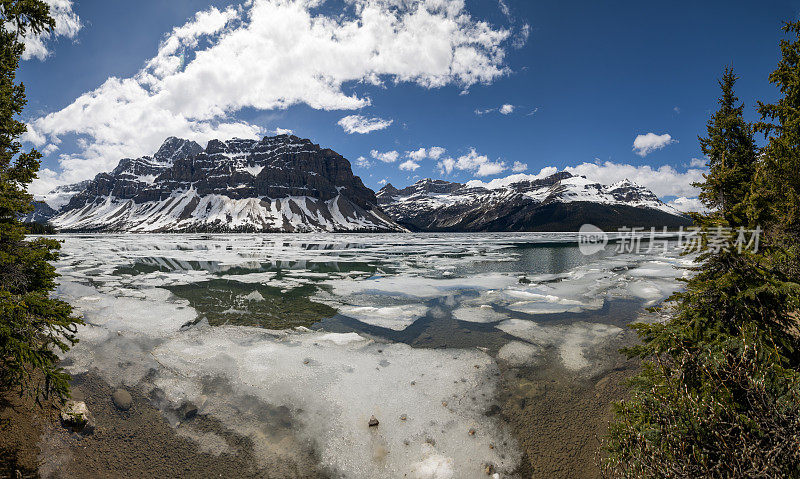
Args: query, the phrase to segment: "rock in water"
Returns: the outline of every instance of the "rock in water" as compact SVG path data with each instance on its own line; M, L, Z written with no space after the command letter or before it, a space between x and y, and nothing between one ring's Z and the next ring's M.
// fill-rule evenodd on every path
M181 406L177 411L179 416L183 421L190 420L195 417L198 413L198 407L191 402L184 402Z
M369 421L368 426L371 427L375 427L379 425L379 421L377 419L374 415L372 415Z
M94 431L94 422L84 401L67 401L61 410L60 417L62 425L74 431L84 434L92 434Z
M130 409L132 405L132 398L129 392L123 389L116 389L112 394L111 398L113 403L119 410L126 411Z

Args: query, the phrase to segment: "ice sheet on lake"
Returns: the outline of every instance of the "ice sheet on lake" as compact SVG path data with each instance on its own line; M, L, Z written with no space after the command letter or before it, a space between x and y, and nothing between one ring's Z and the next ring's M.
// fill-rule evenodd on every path
M588 358L600 346L607 343L609 339L618 336L622 333L622 329L611 325L579 322L568 325L542 325L533 321L518 319L509 319L498 325L497 328L511 335L527 341L531 347L526 347L524 343L512 342L505 346L505 352L501 349L499 357L508 360L514 365L539 362L542 358L541 353L545 348L554 347L557 351L563 366L572 371L580 371L593 365Z
M354 333L294 332L273 332L255 328L198 326L184 331L180 326L196 314L180 302L167 301L166 291L156 288L146 289L146 299L116 297L89 286L63 281L60 290L63 296L82 306L80 311L90 322L78 331L83 340L69 354L73 374L96 368L110 383L161 391L172 408L189 401L202 406L200 412L213 416L232 429L260 444L259 450L265 455L277 454L269 441L257 434L251 423L237 418L237 403L253 396L273 407L288 407L299 425L297 444L312 442L325 468L350 477L418 477L436 461L439 472L452 469L453 477L482 477L485 465L491 463L499 470L511 471L520 458L515 445L502 424L484 414L491 404L497 380L497 368L489 355L476 350L437 350L415 349L403 344L380 344ZM186 436L196 437L202 446L216 451L214 438L185 431ZM221 394L209 393L209 384L223 381L228 385ZM373 413L380 420L379 428L370 428L367 422ZM147 312L161 301L155 315ZM163 317L180 318L163 324ZM99 321L106 314L112 319Z
M500 321L507 318L507 315L494 310L492 306L487 304L483 304L477 307L465 306L461 306L453 311L453 317L460 321L478 323L491 323Z
M113 385L124 384L163 399L166 412L189 400L230 429L251 439L260 457L302 461L299 452L310 443L318 460L334 475L350 477L485 477L483 463L492 463L500 472L512 471L520 456L503 423L485 415L497 388L497 361L480 350L412 348L404 344L374 342L361 334L302 331L269 331L241 326L210 327L197 321L196 311L163 288L181 285L203 285L214 279L271 286L284 292L303 287L317 292L310 297L339 309L339 313L370 325L401 332L423 316L453 319L515 338L501 347L496 358L514 367L540 367L551 355L566 368L582 375L601 362L600 352L623 331L616 326L585 322L550 324L533 320L543 314L598 311L609 298L639 299L653 305L676 289L691 260L674 254L583 257L568 248L518 249L514 245L549 237L514 235L135 235L66 236L58 271L62 276L58 294L72 303L88 322L79 332L81 342L67 355L72 373L94 368ZM181 432L211 452L226 450L219 437L190 429ZM242 310L267 299L261 293L252 292L235 297ZM288 415L287 425L269 423L275 410ZM376 429L366 425L373 414L381 421Z
M343 306L339 308L339 313L367 324L399 331L403 330L420 318L426 315L428 307L421 304L405 304L407 305L387 306Z

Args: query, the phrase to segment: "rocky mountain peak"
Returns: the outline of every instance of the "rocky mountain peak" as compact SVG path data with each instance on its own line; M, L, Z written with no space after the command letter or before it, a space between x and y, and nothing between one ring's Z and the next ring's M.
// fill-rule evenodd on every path
M188 140L175 137L168 137L152 157L161 162L172 162L199 154L203 149L198 143Z
M210 140L204 150L196 142L169 137L154 155L133 159L125 158L111 173L100 173L66 204L52 220L57 228L69 231L391 231L403 229L377 209L375 194L353 173L349 162L338 153L292 135L266 136L260 140L235 138L227 140Z

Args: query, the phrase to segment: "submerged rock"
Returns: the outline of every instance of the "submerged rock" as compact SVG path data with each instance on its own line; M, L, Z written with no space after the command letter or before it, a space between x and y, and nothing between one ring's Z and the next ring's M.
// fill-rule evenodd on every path
M198 408L193 402L188 401L183 403L180 407L177 412L178 412L179 416L183 421L190 420L195 417L198 413Z
M60 417L62 426L83 434L92 434L95 428L94 421L84 401L67 401L61 410Z
M368 423L368 426L371 427L375 427L379 425L379 421L377 419L374 415L372 415Z
M132 398L129 392L123 389L117 389L112 393L111 398L116 408L122 411L126 411L130 409L132 405Z

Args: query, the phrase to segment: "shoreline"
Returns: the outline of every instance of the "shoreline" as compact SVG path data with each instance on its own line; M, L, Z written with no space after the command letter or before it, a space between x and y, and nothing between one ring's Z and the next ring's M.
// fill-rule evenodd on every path
M112 387L95 372L90 371L73 377L73 399L85 401L96 423L95 433L86 436L70 432L59 424L57 410L50 405L38 411L30 400L21 401L9 394L2 396L11 401L0 406L0 477L25 478L144 477L229 477L230 471L237 471L237 477L323 478L332 476L318 469L310 445L303 465L278 460L271 464L259 464L249 438L235 435L211 417L197 415L182 422L177 412L163 411L156 406L158 398L145 397L134 389L128 389L134 399L130 411L119 411L111 401ZM503 367L496 408L486 414L499 414L508 425L523 455L515 477L600 478L600 442L611 416L611 404L625 395L624 381L638 371L638 364L620 355L611 368L598 375L582 378L554 375L551 368L522 370Z

